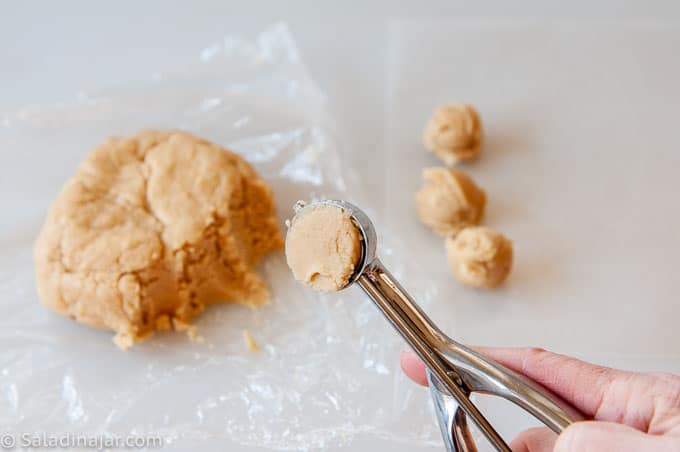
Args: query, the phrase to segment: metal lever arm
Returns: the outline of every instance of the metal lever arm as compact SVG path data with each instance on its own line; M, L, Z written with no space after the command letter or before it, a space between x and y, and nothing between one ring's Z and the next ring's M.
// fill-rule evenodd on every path
M477 448L468 426L465 413L460 409L456 400L446 392L446 390L433 374L428 370L427 375L440 429L447 452L477 452Z

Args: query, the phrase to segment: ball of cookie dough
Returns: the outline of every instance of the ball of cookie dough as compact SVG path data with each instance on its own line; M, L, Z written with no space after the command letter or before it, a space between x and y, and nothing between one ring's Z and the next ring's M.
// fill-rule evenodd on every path
M351 219L351 213L335 206L321 204L309 206L299 211L290 225L286 236L285 249L287 262L296 280L321 291L338 291L347 286L360 260L362 251L361 234Z
M479 115L472 105L465 104L449 104L437 109L424 130L423 137L424 146L449 166L461 161L474 159L478 155L482 139L482 129Z
M462 283L477 288L493 288L501 284L507 277L512 267L513 255L512 242L501 234L488 227L470 227L464 229L457 234L446 239L446 247L449 265L454 276Z
M254 272L254 266L269 252L282 248L283 241L276 217L272 191L248 163L234 153L186 133L179 132L145 131L129 138L112 138L95 148L84 160L52 205L34 248L37 283L42 302L56 311L88 325L115 331L115 343L124 348L160 329L167 329L172 325L185 325L210 302L234 302L256 306L268 299L266 283Z
M472 179L461 171L450 168L426 168L422 173L423 185L416 196L417 213L420 221L442 236L454 234L465 227L478 224L483 216L486 203L486 193L476 185Z

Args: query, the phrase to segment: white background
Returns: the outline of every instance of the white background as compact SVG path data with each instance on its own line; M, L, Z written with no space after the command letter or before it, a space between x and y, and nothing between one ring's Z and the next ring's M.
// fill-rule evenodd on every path
M249 6L213 2L113 2L105 5L83 2L18 2L3 5L0 21L0 110L13 110L29 104L72 100L77 93L128 81L132 75L173 70L175 60L188 60L204 45L227 33L258 29L280 19L287 22L313 77L329 96L329 108L338 122L344 159L361 172L363 182L376 193L375 204L388 206L381 219L397 232L421 240L428 262L438 262L436 239L422 231L412 219L396 221L418 180L405 172L409 167L435 163L420 154L409 154L407 146L416 147L421 124L437 102L460 97L458 87L465 86L464 95L480 106L491 140L490 156L470 170L492 196L487 220L508 233L518 244L518 267L505 291L494 295L469 294L452 284L446 286L445 268L402 282L419 296L432 299L431 314L459 339L492 345L540 345L618 367L680 372L676 257L680 244L680 193L677 113L680 102L680 40L676 25L680 19L678 2L474 2L420 2L398 5L393 2L323 5L319 2L295 2L285 7L277 2L248 2ZM511 67L510 73L482 80L459 69L472 65L497 73ZM495 61L474 60L475 51L499 52ZM499 175L526 170L527 183ZM453 308L440 302L449 296L467 298ZM549 36L553 29L560 30L554 39L538 47L534 39ZM419 262L402 262L405 274L419 270ZM532 55L513 54L513 49L538 48ZM404 176L404 192L389 192ZM489 33L498 33L503 44L495 47ZM350 448L375 446L362 442ZM547 81L546 74L562 74Z

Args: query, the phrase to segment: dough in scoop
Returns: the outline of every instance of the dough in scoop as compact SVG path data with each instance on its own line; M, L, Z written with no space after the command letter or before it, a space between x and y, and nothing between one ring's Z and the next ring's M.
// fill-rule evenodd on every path
M296 280L321 291L337 291L346 287L359 262L362 250L361 235L351 219L350 213L336 206L319 204L305 208L297 214L289 227L285 244L287 262Z
M38 290L43 303L58 312L89 325L115 331L115 343L124 349L158 329L167 329L172 325L185 325L209 303L226 301L258 306L269 297L265 283L253 270L266 253L282 248L283 242L276 218L272 191L247 162L232 152L183 132L144 131L130 138L112 138L95 148L84 160L52 205L34 248Z

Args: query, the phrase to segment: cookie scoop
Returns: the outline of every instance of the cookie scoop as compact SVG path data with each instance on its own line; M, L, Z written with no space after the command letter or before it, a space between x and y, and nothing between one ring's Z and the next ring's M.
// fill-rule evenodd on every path
M340 281L333 279L331 287L341 289L357 283L407 343L425 364L436 413L447 450L468 452L477 451L467 420L471 419L489 442L499 451L510 452L511 448L470 398L471 393L476 392L502 397L518 405L558 434L572 423L583 419L582 414L555 395L531 380L455 341L442 332L377 257L377 234L369 217L354 205L343 201L327 200L305 205L297 205L295 217L290 223L287 242L293 238L296 245L294 249L287 243L287 251L301 252L297 245L305 244L307 248L324 251L323 260L335 264L342 261L343 277ZM339 238L336 259L326 260L327 254L333 254L332 237ZM351 254L342 247L346 244L351 244ZM354 264L353 271L349 272L344 265ZM304 275L313 275L315 271L307 269ZM357 244L360 249L358 254L353 251ZM354 238L355 232L360 236L357 242ZM334 218L332 227L326 223ZM308 226L296 230L299 225Z

